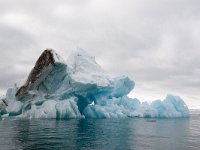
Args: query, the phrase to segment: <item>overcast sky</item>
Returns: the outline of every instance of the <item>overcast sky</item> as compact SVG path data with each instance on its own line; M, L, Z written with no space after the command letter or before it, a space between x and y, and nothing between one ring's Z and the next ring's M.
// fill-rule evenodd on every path
M66 59L71 51L79 47L83 48L89 53L96 56L96 60L108 74L115 76L125 74L135 81L136 86L131 95L142 100L164 99L167 93L181 96L190 107L200 107L200 0L100 0L4 0L0 0L0 90L2 94L5 90L16 82L22 81L28 74L39 56L45 48L53 48Z

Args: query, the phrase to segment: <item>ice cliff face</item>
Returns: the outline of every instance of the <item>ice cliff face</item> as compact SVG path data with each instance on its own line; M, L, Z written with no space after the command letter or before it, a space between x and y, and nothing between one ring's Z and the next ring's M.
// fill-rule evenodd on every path
M169 95L163 101L157 100L151 103L141 103L139 100L130 98L126 95L134 88L134 82L128 76L123 76L112 78L106 74L100 66L96 62L94 57L89 55L84 50L79 49L71 54L66 62L52 49L47 49L42 53L28 77L24 85L20 87L15 87L8 89L6 95L0 103L0 111L2 117L9 116L32 118L108 118L135 117L187 117L189 113L188 109L184 102L180 97Z

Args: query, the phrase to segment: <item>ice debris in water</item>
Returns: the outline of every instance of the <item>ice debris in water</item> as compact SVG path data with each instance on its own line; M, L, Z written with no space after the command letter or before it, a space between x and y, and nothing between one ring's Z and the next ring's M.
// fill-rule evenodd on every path
M164 118L179 117L188 117L189 113L188 108L182 99L178 96L168 95L163 101L159 100L154 101L151 103L144 102L142 103L137 99L130 98L127 96L134 87L135 83L128 76L123 76L112 78L104 72L104 70L99 66L95 60L95 57L88 55L84 50L79 49L71 54L66 62L52 49L47 49L42 53L28 77L25 83L20 87L15 87L8 89L5 97L1 98L0 105L0 116L12 116L30 118L55 118L59 119L68 118L112 118L135 117L160 117Z

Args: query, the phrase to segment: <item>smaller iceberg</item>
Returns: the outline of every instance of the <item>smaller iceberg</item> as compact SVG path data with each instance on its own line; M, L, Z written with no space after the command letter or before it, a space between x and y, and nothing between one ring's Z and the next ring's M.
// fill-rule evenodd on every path
M124 118L129 117L162 118L185 117L189 117L189 112L188 108L182 99L178 96L168 95L163 101L159 100L156 100L150 103L142 102L135 98L131 98L127 96L133 89L135 85L134 81L127 76L121 76L113 78L106 74L99 64L95 61L95 57L91 56L81 49L73 52L65 62L53 49L46 49L41 55L36 62L25 83L21 87L14 86L13 88L9 88L5 96L1 98L0 105L0 117L13 116L20 118L54 118L58 119L77 118Z
M94 105L88 105L84 111L84 115L88 118L113 118L134 117L155 118L163 118L184 117L188 117L189 111L183 100L180 97L176 96L168 95L163 101L159 100L154 101L150 104L146 102L141 103L138 99L133 99L129 98L126 96L118 98L106 99L105 99L98 104Z

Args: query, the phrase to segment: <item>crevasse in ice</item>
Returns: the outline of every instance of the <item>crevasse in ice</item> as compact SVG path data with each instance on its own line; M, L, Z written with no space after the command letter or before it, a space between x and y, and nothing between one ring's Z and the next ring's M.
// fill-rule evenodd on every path
M157 117L161 118L184 117L189 117L189 112L188 108L182 99L178 96L168 95L163 101L157 100L150 103L145 102L141 103L138 99L128 97L129 92L134 88L135 84L129 77L123 76L112 78L104 72L102 68L97 63L94 57L87 54L84 50L80 49L73 51L66 62L52 49L47 49L42 53L28 77L25 83L20 87L15 87L8 89L5 97L1 98L0 107L0 112L2 117L8 116L12 116L26 118L55 118L59 119L76 118L112 118L135 117Z

